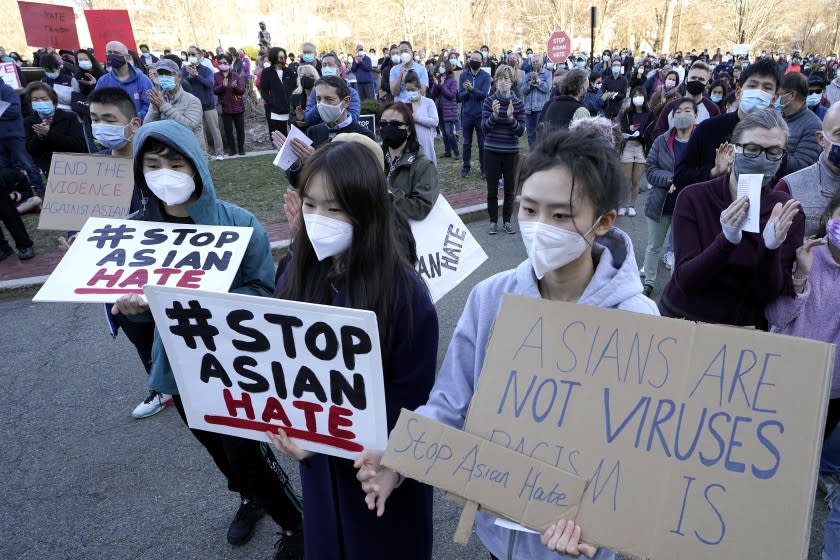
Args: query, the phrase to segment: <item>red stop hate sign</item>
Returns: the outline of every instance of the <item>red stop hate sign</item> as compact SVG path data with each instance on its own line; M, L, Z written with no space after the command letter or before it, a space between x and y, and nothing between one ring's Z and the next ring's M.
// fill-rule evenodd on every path
M556 64L565 62L570 53L570 39L566 32L562 31L555 31L549 38L547 46L547 54L549 59Z

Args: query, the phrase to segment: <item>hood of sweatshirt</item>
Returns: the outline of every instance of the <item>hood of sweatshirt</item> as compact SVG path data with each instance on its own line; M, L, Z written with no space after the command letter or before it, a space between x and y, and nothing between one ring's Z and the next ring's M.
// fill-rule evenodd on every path
M153 139L162 143L186 156L196 170L194 176L196 191L200 193L199 198L187 207L188 212L196 223L215 224L216 195L207 160L192 131L178 122L170 120L149 122L137 130L133 146L135 184L140 190L143 198L147 200L146 209L142 218L146 220L164 221L162 203L149 189L142 170L142 160L137 157L146 142Z

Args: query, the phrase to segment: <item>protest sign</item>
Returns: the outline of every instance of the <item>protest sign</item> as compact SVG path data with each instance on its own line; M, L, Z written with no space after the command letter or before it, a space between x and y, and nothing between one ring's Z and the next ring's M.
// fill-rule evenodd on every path
M371 134L376 135L376 127L375 125L376 119L375 115L371 114L365 115L360 115L357 123L362 127L369 131Z
M51 47L60 49L79 50L79 44L73 7L41 3L18 1L18 5L27 44L36 47Z
M106 46L109 41L120 41L130 50L138 52L129 15L127 10L83 10L87 22L95 54L101 60L107 60Z
M466 431L590 480L576 521L583 527L585 539L641 558L662 559L737 558L747 560L774 558L802 558L807 549L823 427L834 357L833 345L752 330L705 324L507 295L504 299L490 339L482 373L464 426Z
M228 291L237 272L253 231L250 227L215 226L178 224L98 218L89 218L73 243L46 282L35 296L32 301L111 303L122 295L143 293L142 288L147 284L222 292Z
M436 302L475 271L488 257L478 242L445 198L441 194L430 214L422 221L409 220L415 241L418 260L416 267L418 273L428 286L433 302Z
M147 286L145 292L174 373L190 427L267 442L264 432L282 428L306 450L352 459L365 448L383 450L387 444L387 426L382 368L377 321L374 312L237 294L220 294Z
M0 79L9 86L15 89L21 88L21 84L16 70L16 66L14 62L5 62L0 64Z
M584 479L537 460L404 409L389 439L387 451L382 460L383 464L406 476L443 489L472 501L479 502L483 510L502 515L541 532L561 518L574 519L586 484Z
M134 186L132 159L81 154L54 153L51 162L42 210L39 217L38 229L72 231L80 230L89 217L122 218L128 214Z

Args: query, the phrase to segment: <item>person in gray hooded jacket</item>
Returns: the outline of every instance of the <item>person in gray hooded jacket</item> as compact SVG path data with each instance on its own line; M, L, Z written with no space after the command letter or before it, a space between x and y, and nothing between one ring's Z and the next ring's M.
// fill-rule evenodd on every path
M518 220L529 258L514 269L500 273L479 283L472 291L457 326L428 402L417 409L418 413L461 430L482 370L491 331L505 293L659 315L656 305L643 294L631 241L627 234L614 227L619 202L623 195L623 174L615 152L592 132L579 129L572 131L560 131L544 139L528 155L518 177L521 199ZM510 530L496 525L494 516L479 511L477 515L477 535L490 553L499 560L555 560L583 556L600 560L613 560L614 552L579 542L579 538L549 539L553 526L542 536ZM400 476L378 463L379 454L370 450L357 460L359 476L370 505L384 511L384 503ZM567 523L575 534L580 535L575 523Z

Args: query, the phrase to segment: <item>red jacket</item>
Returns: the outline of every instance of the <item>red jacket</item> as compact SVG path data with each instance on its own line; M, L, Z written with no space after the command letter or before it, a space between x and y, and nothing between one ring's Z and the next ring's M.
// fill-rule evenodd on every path
M243 96L245 92L245 86L243 78L239 75L229 71L227 77L227 85L224 85L225 77L222 72L217 72L214 76L215 85L214 92L220 99L222 105L223 113L228 114L238 114L244 112Z

